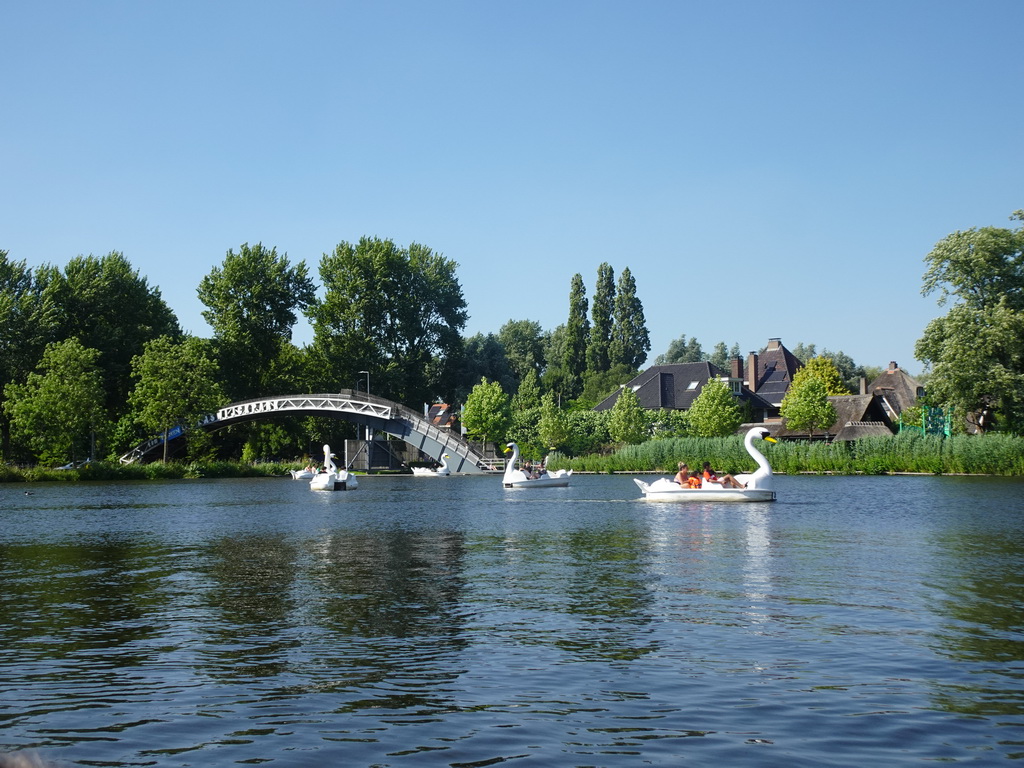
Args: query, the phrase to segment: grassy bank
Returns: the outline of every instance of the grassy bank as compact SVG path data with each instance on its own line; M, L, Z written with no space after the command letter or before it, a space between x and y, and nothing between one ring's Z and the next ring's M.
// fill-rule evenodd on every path
M301 463L270 463L252 464L236 462L183 463L177 462L122 465L118 463L96 462L77 469L64 470L36 467L25 469L0 465L0 482L85 481L115 481L205 478L240 478L279 477L287 474L289 470L301 468Z
M1024 438L1001 434L944 438L906 434L889 437L872 437L849 443L798 442L758 443L757 447L768 459L775 472L790 474L804 472L847 474L882 474L903 472L942 474L974 474L1024 476ZM751 472L757 467L744 448L741 437L723 438L676 438L650 441L639 445L625 447L609 455L593 455L571 458L555 455L548 460L550 468L571 468L575 471L602 472L653 472L674 473L680 460L696 468L707 460L718 472Z

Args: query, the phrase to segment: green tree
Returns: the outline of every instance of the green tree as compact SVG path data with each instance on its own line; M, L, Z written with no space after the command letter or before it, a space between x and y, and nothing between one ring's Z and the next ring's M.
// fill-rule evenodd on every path
M499 440L507 433L511 423L511 412L509 398L497 382L490 382L485 378L471 390L462 411L461 421L469 436L485 442Z
M191 336L179 342L166 336L147 342L142 354L133 359L133 375L137 383L130 396L130 402L135 410L137 420L150 431L162 433L164 438L164 463L168 457L168 431L177 424L188 427L195 424L200 417L214 410L224 402L224 395L217 380L218 368L206 342Z
M284 345L290 342L298 312L307 308L314 300L314 287L304 263L292 266L286 254L278 254L275 247L269 249L258 243L254 246L244 243L237 254L229 249L221 266L215 268L199 282L198 297L207 308L202 315L212 328L219 347L220 366L228 396L237 399L273 394L271 375L276 359L284 353Z
M83 347L76 338L47 345L37 370L29 374L24 384L8 384L5 388L5 408L10 418L14 435L23 442L45 463L59 464L86 455L91 434L105 427L103 404L104 395L99 364L100 351Z
M125 410L131 383L131 359L141 353L145 342L162 335L179 336L181 332L175 314L164 301L158 288L150 287L148 283L120 252L112 252L104 257L80 256L69 261L62 275L55 270L44 270L42 279L53 282L45 288L59 305L61 318L57 339L77 338L84 347L100 351L99 364L103 379L106 404L112 415L118 415Z
M635 281L628 267L620 274L614 299L613 325L609 350L609 357L612 365L620 364L636 372L644 362L651 348L650 340L642 304L637 294Z
M650 426L650 420L647 412L640 404L635 391L629 387L624 387L610 410L609 423L609 433L612 440L617 442L629 444L638 444L647 439Z
M837 418L836 410L829 400L825 382L817 376L809 375L793 383L782 401L780 413L788 429L795 431L807 430L811 438L817 429L826 430L834 424Z
M930 394L936 401L957 407L967 414L995 410L1010 431L1024 430L1024 355L1021 348L1024 306L1024 226L1013 229L986 227L955 232L939 242L927 256L922 292L926 296L938 291L940 307L953 302L948 314L930 322L915 347L915 356L931 367L928 385ZM1011 220L1024 221L1024 209L1011 215Z
M827 395L846 395L850 394L841 374L832 359L823 356L813 358L807 361L804 366L797 370L793 377L792 386L796 386L806 378L813 377L821 380L825 388Z
M931 364L928 386L929 400L947 407L952 406L962 413L996 412L1004 422L1003 428L1017 432L1024 428L1024 313L1014 310L1007 299L992 307L976 308L963 304L954 305L947 314L930 322L915 347L916 357ZM991 418L977 420L982 426L991 423Z
M502 344L496 335L492 333L485 334L479 333L464 340L464 348L461 358L460 369L456 375L457 383L454 395L454 402L464 402L472 388L483 378L498 382L504 391L511 392L515 390L516 378Z
M320 261L320 276L326 292L322 300L313 304L308 313L315 330L313 349L315 365L325 375L325 383L352 381L359 370L370 370L374 377L374 393L403 403L450 402L457 384L457 364L462 358L463 343L461 333L468 317L463 292L455 273L456 263L415 242L405 249L388 240L364 237L355 245L343 241Z
M733 435L742 422L743 414L742 408L735 398L729 385L724 381L717 379L709 379L687 412L687 420L691 434L701 437L717 437Z
M563 363L565 374L565 388L563 393L566 398L573 398L578 396L582 390L584 377L587 367L587 348L590 332L590 324L587 316L588 304L583 277L578 273L572 277L569 300L569 312L566 327L565 349Z
M599 374L607 371L611 368L610 347L612 337L614 317L615 286L613 269L608 263L602 263L598 268L597 280L591 310L592 319L586 353L588 373Z
M51 292L45 288L53 280L41 280L27 267L25 261L15 262L8 259L7 252L0 250L0 394L7 384L22 382L39 362L46 344L55 339L60 312ZM10 423L5 411L0 407L0 449L3 457L11 456Z
M531 371L537 377L544 369L543 341L543 332L539 323L528 320L508 320L499 331L498 338L503 346L510 365L516 376L517 383L523 381Z
M688 340L684 334L669 343L667 351L655 359L655 365L663 365L694 362L700 362L705 358L700 344L695 337Z
M543 395L541 400L540 419L538 426L540 441L549 449L555 449L567 445L569 438L569 430L566 415L556 404L554 394L549 392Z

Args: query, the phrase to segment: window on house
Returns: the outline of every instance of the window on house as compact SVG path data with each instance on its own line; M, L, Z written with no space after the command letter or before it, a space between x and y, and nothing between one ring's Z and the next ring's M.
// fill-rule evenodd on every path
M690 391L694 390L698 387L699 381L692 381L687 385L687 390Z

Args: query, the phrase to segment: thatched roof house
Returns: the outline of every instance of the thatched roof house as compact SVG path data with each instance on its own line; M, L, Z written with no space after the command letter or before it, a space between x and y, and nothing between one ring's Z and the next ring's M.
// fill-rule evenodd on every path
M924 392L920 384L899 367L896 362L892 361L886 370L864 388L863 394L874 394L881 398L892 420L896 421L903 411L915 405Z
M834 423L825 431L815 431L811 439L822 440L847 441L869 436L883 435L890 436L895 433L895 427L879 397L875 395L845 395L828 397L836 411L837 417ZM805 440L809 438L808 430L790 430L784 421L758 425L768 429L776 439ZM748 424L742 426L741 431L750 428L754 424Z

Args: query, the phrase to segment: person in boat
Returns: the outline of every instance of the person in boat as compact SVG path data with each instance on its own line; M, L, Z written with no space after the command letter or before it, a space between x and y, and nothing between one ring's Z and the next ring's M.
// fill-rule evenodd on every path
M687 464L683 462L678 462L678 471L673 480L679 485L683 487L688 487L689 471Z
M711 468L710 463L706 461L703 464L703 481L721 484L723 488L743 488L745 486L737 481L733 476L727 473L720 478L715 473Z
M701 488L702 482L701 476L699 472L695 470L696 471L691 472L689 477L687 481L687 487L691 489L697 489Z

